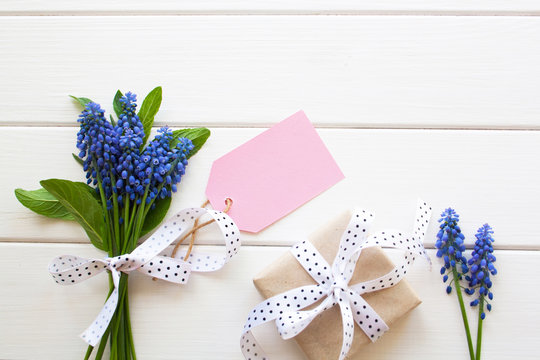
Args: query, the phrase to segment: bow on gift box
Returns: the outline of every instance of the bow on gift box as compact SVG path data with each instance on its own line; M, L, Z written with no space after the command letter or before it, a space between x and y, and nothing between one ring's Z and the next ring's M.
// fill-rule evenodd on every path
M70 255L66 255L55 258L49 266L49 271L57 283L64 285L70 285L84 281L106 270L111 272L114 285L114 289L98 316L81 336L88 344L94 346L99 342L111 320L118 303L118 291L120 272L128 272L136 270L150 276L176 283L182 284L187 283L191 272L210 272L220 269L231 257L237 253L240 246L239 230L236 225L228 215L222 212L203 208L188 208L179 212L166 222L143 243L130 253L112 258L100 259L86 259ZM219 227L225 241L226 255L191 253L186 261L183 260L186 251L180 251L177 258L157 256L175 240L191 229L195 221L205 214L209 214Z
M269 359L254 337L251 331L254 327L274 319L280 334L284 339L292 338L305 329L319 314L337 304L341 311L343 330L343 340L339 360L344 359L348 353L352 344L355 322L373 343L389 329L385 322L363 298L362 294L376 291L394 286L402 280L408 269L417 256L424 256L429 260L423 245L423 240L431 215L431 209L424 201L418 201L414 230L412 234L404 234L398 231L383 231L368 235L373 215L361 209L354 212L349 223L342 236L337 254L331 267L310 242L304 241L292 247L291 251L295 258L317 283L296 288L270 298L257 305L250 314L244 327L240 343L245 358L252 360ZM388 273L375 279L355 284L349 285L362 249L373 246L389 247L404 250L404 255L400 262ZM301 310L323 299L316 307L310 310Z

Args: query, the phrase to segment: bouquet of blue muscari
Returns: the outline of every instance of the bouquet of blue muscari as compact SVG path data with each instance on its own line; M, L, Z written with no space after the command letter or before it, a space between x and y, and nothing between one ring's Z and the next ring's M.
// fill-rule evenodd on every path
M56 179L44 180L40 182L43 188L31 191L19 189L15 190L16 197L23 205L40 214L53 218L77 221L84 229L93 245L99 249L107 252L109 258L129 253L136 248L139 239L159 225L168 211L172 193L176 191L188 163L188 159L200 149L211 133L205 128L185 129L173 131L166 127L159 129L157 135L147 144L151 128L161 103L162 89L158 86L148 94L137 113L136 95L129 92L124 95L118 90L114 99L113 105L117 120L111 115L108 121L101 106L86 98L75 98L84 108L78 119L80 126L76 143L79 153L75 158L82 166L86 175L87 183ZM110 359L136 359L129 314L128 274L122 272L116 287L109 271L110 295L115 287L118 292L118 304L110 322L97 347L95 359L102 359L107 342L110 347ZM95 347L90 345L84 359L89 358ZM69 280L58 277L57 282Z
M481 356L482 332L483 322L486 316L485 309L491 312L492 306L490 302L493 298L491 276L495 276L498 272L494 265L496 259L493 253L493 229L486 223L477 230L475 245L468 260L465 255L466 248L464 242L465 237L459 226L459 216L454 209L448 208L441 214L440 227L435 245L438 250L436 255L444 260L444 265L441 269L444 283L448 283L446 291L449 295L455 287L466 334L470 360L480 360ZM473 345L462 293L462 288L467 295L476 296L474 300L470 302L470 306L478 308L478 319L476 352Z

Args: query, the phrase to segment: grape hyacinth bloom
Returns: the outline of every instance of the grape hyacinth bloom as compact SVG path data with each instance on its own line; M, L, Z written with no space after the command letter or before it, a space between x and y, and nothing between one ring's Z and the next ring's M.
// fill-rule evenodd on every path
M145 186L149 186L148 196L145 203L150 203L153 199L160 198L170 197L172 193L177 191L177 183L179 183L187 165L187 157L194 147L192 143L189 139L183 138L179 139L176 145L171 147L170 145L173 140L173 133L169 128L165 127L158 130L158 134L148 145L141 156L137 168L138 179L144 182Z
M102 200L110 198L113 191L111 176L114 171L113 167L117 160L120 153L118 134L110 123L105 119L104 112L98 104L92 102L87 104L85 108L79 117L80 129L77 135L77 147L79 150L79 156L83 161L83 168L86 173L87 183L98 187L97 190L104 193L104 197ZM105 200L109 211L112 207L110 200Z
M469 327L466 311L461 290L460 282L465 274L469 271L466 258L464 256L465 249L464 240L465 238L458 224L459 220L459 216L454 209L448 208L441 214L440 223L440 229L437 235L437 240L434 246L438 249L436 256L444 259L444 265L441 269L441 274L445 283L452 277L445 291L450 294L452 290L452 283L454 283L462 317L467 339L469 354L471 360L475 360L474 352Z
M493 299L493 293L491 292L492 284L490 277L497 275L497 270L494 265L496 259L493 253L493 245L494 240L492 236L494 230L487 224L485 224L477 230L475 245L468 263L470 266L470 275L465 278L469 283L469 288L465 290L469 295L473 295L478 289L478 297L469 304L474 307L479 306L478 332L477 339L476 359L480 359L481 344L482 336L482 323L485 318L484 305L486 305L487 310L491 311L492 306L488 301Z
M488 297L491 301L493 298L493 293L491 292L492 282L489 275L497 275L497 270L494 265L496 259L493 253L493 248L492 244L494 240L492 236L493 231L489 224L485 224L477 230L475 246L468 262L470 266L470 276L465 277L469 282L469 288L465 290L469 295L473 295L478 288L478 298L471 302L471 306L477 306L481 298ZM480 315L483 320L485 317L485 313L481 310ZM491 304L487 303L487 310L491 312Z
M129 92L122 96L119 100L121 107L122 112L119 116L117 124L115 129L121 136L126 130L130 129L133 134L133 140L137 143L139 147L142 145L145 134L143 125L139 118L136 114L136 95L130 92ZM135 140L138 138L140 140Z
M109 211L116 203L120 211L128 201L138 205L143 202L151 208L155 208L155 200L169 197L175 192L187 165L187 158L194 147L190 139L184 138L175 139L172 131L167 127L160 128L155 138L142 150L145 135L143 125L136 113L136 95L129 92L119 99L121 111L117 122L114 126L105 119L104 112L98 104L91 102L86 105L85 109L79 117L80 127L77 144L89 184L97 185L97 190ZM122 222L124 218L120 217L118 221Z
M450 273L451 273L455 270L457 273L457 279L452 280L446 289L447 293L451 293L452 288L451 283L455 280L457 285L463 274L468 273L467 261L463 254L465 252L464 237L458 224L459 220L459 215L452 209L448 207L441 215L440 224L440 229L437 235L437 239L435 246L438 250L436 256L444 259L444 265L441 269L441 275L443 275L443 282L447 282Z

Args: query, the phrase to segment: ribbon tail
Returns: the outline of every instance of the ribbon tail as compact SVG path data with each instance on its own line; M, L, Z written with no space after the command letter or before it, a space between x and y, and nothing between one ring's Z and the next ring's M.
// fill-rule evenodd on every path
M241 336L240 342L241 350L243 354L245 359L258 360L268 360L268 357L262 348L257 342L251 331L248 331Z
M348 299L352 309L352 314L355 321L369 339L373 342L377 341L385 332L389 330L388 326L380 316L367 302L360 294L354 291L349 291L347 294Z
M354 335L354 321L350 305L344 297L339 294L338 299L338 304L341 310L343 333L343 338L342 345L340 353L339 360L344 360L350 350L352 343Z
M118 304L119 296L118 287L119 289L120 274L116 269L110 268L114 286L114 289L98 315L87 329L80 335L82 339L90 345L95 346L100 341L108 327L116 309Z
M83 340L87 343L92 346L96 346L98 344L109 325L118 304L118 290L115 288L107 301L98 315L94 320L90 326L80 335Z

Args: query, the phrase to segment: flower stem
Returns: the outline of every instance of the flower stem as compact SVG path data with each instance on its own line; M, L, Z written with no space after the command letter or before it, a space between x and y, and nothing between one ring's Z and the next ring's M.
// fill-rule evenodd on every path
M481 354L482 333L482 329L483 321L482 316L481 316L484 311L484 296L482 295L480 296L479 309L478 324L477 335L476 356L476 360L480 360Z
M106 245L109 256L113 256L115 252L113 248L113 241L112 236L113 238L112 228L110 224L110 220L109 213L107 209L105 195L102 184L101 180L95 160L93 162L93 166L97 173L97 177L98 181L97 183L101 200L106 226L109 231L107 234L107 240L106 238L107 243Z
M87 349L87 351L85 355L84 360L88 360L89 359L94 348L92 345L89 345Z
M128 226L130 221L129 214L130 200L128 196L126 196L126 198L124 201L124 241L129 241L129 228Z
M136 356L135 351L133 337L131 327L131 325L129 307L129 294L126 294L125 305L125 311L126 327L128 335L127 338L130 345L130 349L132 358L134 360L136 360Z
M464 326L466 334L470 358L471 360L475 360L474 350L473 347L467 316L465 307L462 294L461 289L459 285L459 275L455 267L453 267L452 270L453 275L456 286L456 292L458 299Z
M109 325L104 333L96 354L95 360L101 360L104 352L105 347L107 343L107 339L110 331L110 325Z
M119 300L116 311L113 317L114 322L111 322L112 328L110 337L111 339L111 359L113 359L113 350L115 355L114 359L125 359L126 353L127 355L126 349L125 332L124 328L126 320L124 317L124 311L125 301L128 291L128 275L123 273L122 273L120 278L119 289ZM113 340L115 348L113 349Z

